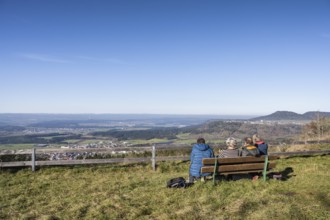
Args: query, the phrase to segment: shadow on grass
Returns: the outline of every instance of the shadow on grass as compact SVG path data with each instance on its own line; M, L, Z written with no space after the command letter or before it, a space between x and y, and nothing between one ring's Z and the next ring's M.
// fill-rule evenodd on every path
M247 179L252 180L262 179L262 174L260 173L252 173L248 174L242 174L224 175L217 175L215 180L218 182L223 181L235 181L243 179ZM284 171L276 172L271 172L267 174L268 179L274 179L282 181L286 181L296 175L292 175L292 174L294 171L292 167L288 167L283 170ZM257 176L258 178L255 179L253 178Z
M294 171L292 167L288 167L286 168L282 171L278 172L272 172L267 174L268 178L273 179L284 181L286 181L292 177L296 175L292 175L292 174Z
M329 156L329 153L325 153L321 154L317 154L303 155L288 155L284 157L281 157L282 160L284 160L296 158L306 158L321 157L325 157Z
M288 167L286 168L285 169L285 170L280 172L282 176L281 180L284 181L285 181L292 177L292 176L296 176L291 174L294 172L294 171L292 167Z
M326 195L320 193L315 197L328 209L330 209L330 201L327 197Z

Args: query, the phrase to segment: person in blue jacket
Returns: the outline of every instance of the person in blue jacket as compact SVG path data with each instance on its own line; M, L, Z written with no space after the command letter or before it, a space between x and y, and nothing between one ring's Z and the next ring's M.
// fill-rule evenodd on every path
M210 158L214 157L214 154L212 149L209 145L205 144L205 139L203 138L198 138L197 140L197 144L194 144L190 157L191 165L190 163L189 176L189 182L193 182L196 180L201 179L199 178L212 174L210 173L205 173L201 174L202 160L204 158Z

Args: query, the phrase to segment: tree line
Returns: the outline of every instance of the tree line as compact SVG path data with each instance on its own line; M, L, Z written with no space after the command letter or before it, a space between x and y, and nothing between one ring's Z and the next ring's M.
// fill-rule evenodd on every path
M316 141L321 142L319 141L330 139L330 118L328 117L321 116L317 116L317 118L303 126L301 137L305 142L306 144L307 142L308 141Z
M145 130L130 130L126 131L118 130L112 130L100 132L93 132L92 135L106 137L112 137L117 139L121 141L123 140L136 139L150 140L151 139L157 138L164 139L162 138L171 139L175 139L177 134L179 133L179 128L175 128L171 127L173 128L157 128Z
M8 136L0 137L0 144L23 144L21 143L28 144L42 144L61 143L66 143L65 140L70 139L80 139L81 135L79 134L71 135L55 133L51 133L53 134L42 135L42 136L37 134L33 135L10 136Z

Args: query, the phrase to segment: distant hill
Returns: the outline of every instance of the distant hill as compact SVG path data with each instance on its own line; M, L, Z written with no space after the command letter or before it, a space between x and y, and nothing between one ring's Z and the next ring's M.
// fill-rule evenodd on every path
M208 139L214 138L218 138L225 139L229 137L233 137L241 139L245 137L251 136L256 133L257 133L268 141L272 140L281 141L285 139L289 139L301 134L302 124L293 124L295 123L288 124L270 123L272 124L265 123L261 124L257 123L249 123L242 121L210 121L203 124L197 126L191 127L182 128L181 131L188 133L192 135L200 136L204 136L207 134Z
M293 120L297 121L306 120L315 120L319 114L320 117L330 117L330 112L321 112L313 111L307 112L303 114L299 114L294 112L288 111L277 111L269 115L258 117L250 119L252 121L257 121L262 120L269 121L288 120Z
M314 120L317 119L319 113L320 118L321 117L330 117L330 112L324 112L310 111L311 112L307 112L303 114L303 116L310 119L310 120Z

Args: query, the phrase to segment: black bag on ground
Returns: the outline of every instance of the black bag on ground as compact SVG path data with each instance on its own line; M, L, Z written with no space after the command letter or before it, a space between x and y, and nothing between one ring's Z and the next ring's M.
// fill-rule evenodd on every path
M178 177L176 178L170 179L167 183L167 187L170 188L185 188L187 185L186 180L182 177Z

